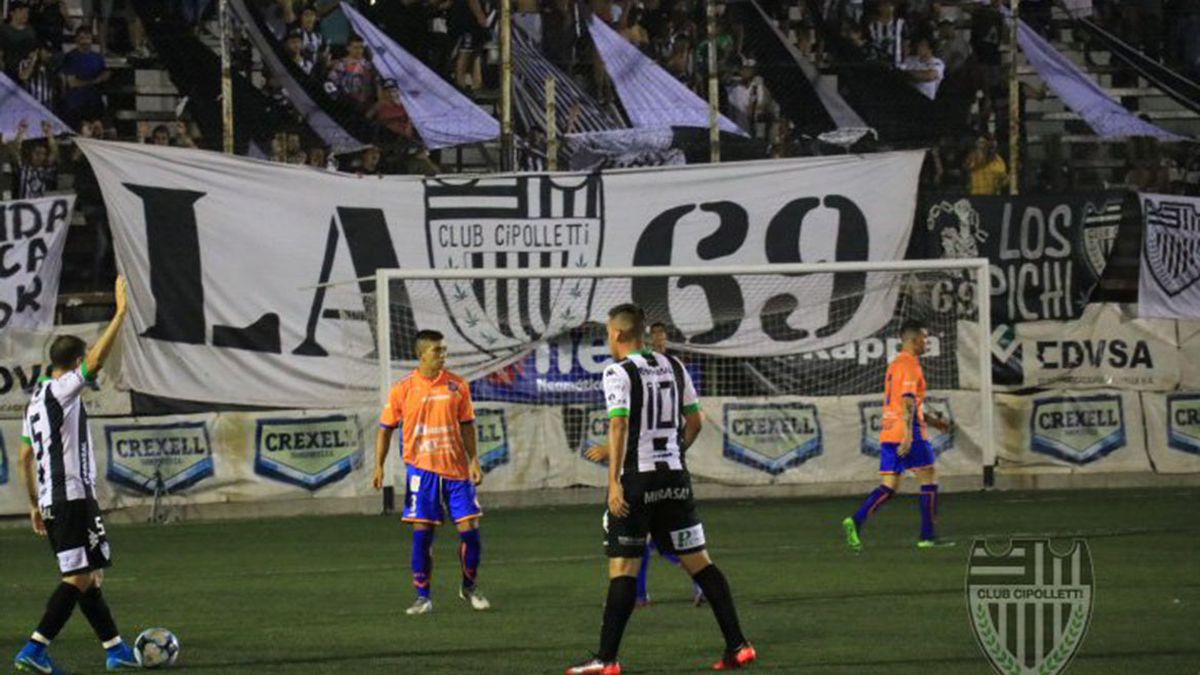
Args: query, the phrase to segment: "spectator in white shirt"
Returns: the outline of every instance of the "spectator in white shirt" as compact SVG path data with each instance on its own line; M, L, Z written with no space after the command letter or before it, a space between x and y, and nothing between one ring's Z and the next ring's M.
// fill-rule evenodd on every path
M916 88L930 100L934 100L945 73L945 66L943 62L934 56L929 37L920 37L915 42L915 54L907 58L899 67L905 72Z

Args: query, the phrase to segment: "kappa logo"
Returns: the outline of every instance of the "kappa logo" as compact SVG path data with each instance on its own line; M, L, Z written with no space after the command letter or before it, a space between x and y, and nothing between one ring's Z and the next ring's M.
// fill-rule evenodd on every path
M1168 444L1170 448L1191 454L1200 455L1200 394L1194 393L1181 393L1167 395L1167 410Z
M1189 202L1161 201L1157 204L1148 198L1143 203L1146 233L1144 252L1145 262L1158 286L1170 296L1175 296L1192 286L1200 277L1200 212L1194 204Z
M590 174L571 185L546 175L459 181L428 179L425 184L427 238L430 264L433 269L556 268L592 268L600 265L604 234L604 186L600 174ZM590 316L595 280L585 279L527 279L510 281L488 280L437 282L437 286L454 327L463 338L486 353L519 347L548 335L555 335L580 324Z
M363 446L357 415L332 415L320 417L270 418L256 420L254 473L274 480L314 491L343 479L362 464Z
M1106 268L1112 250L1115 244L1123 214L1123 199L1114 198L1106 200L1098 206L1088 202L1084 208L1082 235L1082 241L1085 259L1094 278L1100 278Z
M1007 549L999 553L989 551L984 539L973 541L967 572L966 589L970 619L977 642L996 672L1002 675L1058 675L1069 665L1083 642L1091 620L1095 588L1092 561L1086 540L1076 539L1069 551L1060 554L1053 549L1049 539L1013 540Z
M1122 400L1119 395L1104 394L1084 397L1055 397L1035 400L1031 417L1031 451L1078 465L1094 462L1125 446L1127 442Z
M109 481L142 493L153 494L158 489L174 492L184 489L214 475L214 465L208 425L203 421L149 425L105 425L104 432L107 446L108 466L106 476Z
M882 430L882 421L883 407L881 401L860 401L859 406L862 437L860 451L863 455L878 458L881 452L881 446L879 436ZM928 426L929 441L937 457L954 447L955 426L948 432L944 433ZM954 419L948 399L941 397L927 397L925 401L926 418L937 415L953 423Z
M822 432L815 404L797 403L727 403L724 407L724 457L772 475L778 475L823 453Z

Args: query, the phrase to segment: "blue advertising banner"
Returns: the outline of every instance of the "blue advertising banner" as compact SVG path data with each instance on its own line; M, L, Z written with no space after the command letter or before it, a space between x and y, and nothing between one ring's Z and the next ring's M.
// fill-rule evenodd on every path
M603 333L598 330L573 332L541 343L527 356L490 375L472 382L472 398L477 401L500 401L514 403L553 404L592 404L603 407L603 370L613 361ZM684 361L698 391L703 394L699 366Z

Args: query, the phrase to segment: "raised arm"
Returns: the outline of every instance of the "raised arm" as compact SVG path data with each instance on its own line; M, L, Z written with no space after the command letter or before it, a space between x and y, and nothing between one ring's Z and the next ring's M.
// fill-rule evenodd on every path
M47 144L48 152L48 163L52 165L57 165L60 158L60 147L55 136L52 123L48 120L43 120L41 124L41 128Z
M118 275L116 282L114 292L116 303L116 313L104 332L88 352L85 359L86 375L90 378L94 378L106 361L116 341L127 310L127 283L124 275Z

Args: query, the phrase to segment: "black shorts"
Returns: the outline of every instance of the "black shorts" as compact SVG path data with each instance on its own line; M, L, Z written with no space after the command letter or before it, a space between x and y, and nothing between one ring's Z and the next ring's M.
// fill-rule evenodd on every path
M49 541L58 561L60 571L63 576L90 572L109 567L111 563L111 552L98 503L92 498L61 503L43 511Z
M606 552L609 558L639 558L643 555L648 536L652 537L660 552L679 554L695 553L705 549L706 543L703 526L696 512L690 478L684 471L660 471L646 474L627 474L622 478L629 514L621 519L606 511L604 519L606 534Z

